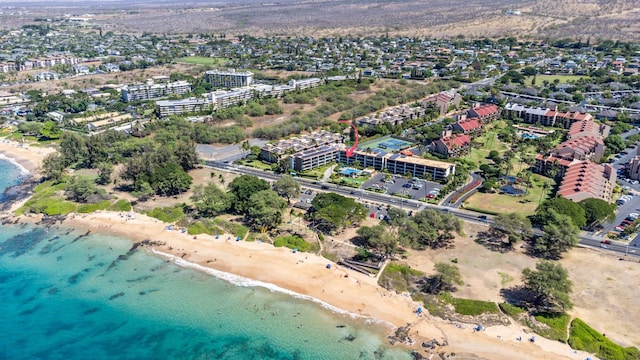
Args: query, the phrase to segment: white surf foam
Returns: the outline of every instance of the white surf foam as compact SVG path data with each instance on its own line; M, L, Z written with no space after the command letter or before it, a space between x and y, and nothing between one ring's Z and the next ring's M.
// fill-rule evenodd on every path
M16 161L16 159L9 157L5 156L4 154L0 154L0 160L2 160L10 163L17 167L20 171L20 176L23 177L30 175L30 173L23 165Z
M372 323L385 325L391 329L396 328L393 324L377 319L355 313L339 308L314 297L298 293L278 286L273 284L251 279L233 274L206 267L201 265L190 262L174 255L165 253L151 248L152 253L169 259L171 261L177 265L185 268L189 268L204 272L217 278L230 283L235 286L248 287L259 287L264 288L270 291L285 294L295 298L310 301L316 303L325 308L333 312L355 318L364 319L368 323Z

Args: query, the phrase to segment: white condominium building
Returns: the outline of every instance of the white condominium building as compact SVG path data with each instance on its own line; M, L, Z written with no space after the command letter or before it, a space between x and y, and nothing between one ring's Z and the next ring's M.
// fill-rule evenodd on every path
M232 88L249 86L253 84L253 73L251 72L222 71L215 70L205 72L205 80L211 84L215 87L228 88Z

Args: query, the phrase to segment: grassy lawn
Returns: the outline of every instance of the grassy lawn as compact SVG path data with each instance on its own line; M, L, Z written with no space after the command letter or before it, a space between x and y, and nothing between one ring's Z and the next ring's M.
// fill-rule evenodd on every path
M335 164L336 163L331 163L324 166L315 168L313 169L297 173L298 176L309 178L317 180L321 179L324 175L324 172Z
M492 163L487 157L491 151L496 150L501 154L508 150L507 146L502 142L498 138L497 132L490 130L487 131L476 139L478 142L484 144L478 148L471 148L467 158L472 161L478 166L483 164Z
M553 184L553 180L534 174L531 177L532 184L527 195L518 197L503 194L493 193L485 193L477 192L464 202L464 207L468 209L478 209L494 213L503 213L516 212L525 215L530 215L534 213L542 196L542 201L546 198ZM543 190L543 182L547 182L550 186L545 190ZM546 193L543 196L543 191Z
M579 80L584 78L588 78L588 76L563 75L562 75L536 75L536 85L542 85L545 80L552 84L557 79L561 85L562 84ZM531 86L532 84L533 76L526 77L525 84Z
M370 179L370 177L366 176L359 176L354 178L350 177L341 177L332 182L334 182L338 184L344 185L356 188L360 188L364 183Z
M264 170L271 170L272 168L271 164L268 164L260 160L254 159L255 160L244 159L237 162L242 165Z
M176 62L189 64L196 65L205 65L222 66L230 60L226 58L211 57L191 56L189 57L184 57L176 59Z
M608 339L599 332L589 326L581 320L577 318L572 321L570 329L569 343L572 348L579 350L584 350L588 352L596 354L599 358L607 360L634 360L640 358L640 351L635 347L624 348Z

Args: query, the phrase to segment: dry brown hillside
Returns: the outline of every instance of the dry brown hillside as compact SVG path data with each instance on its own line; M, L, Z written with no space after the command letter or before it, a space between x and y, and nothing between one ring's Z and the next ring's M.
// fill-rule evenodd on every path
M374 1L352 0L327 0L260 2L245 0L233 1L229 0L212 3L193 0L179 3L171 1L126 3L116 0L90 10L97 15L95 21L104 28L127 32L190 33L194 32L263 35L267 34L316 36L347 35L365 36L383 34L417 36L450 37L462 35L466 37L482 37L515 36L521 38L571 37L578 38L608 38L624 40L640 40L640 0L428 0L396 0ZM49 15L56 12L72 13L73 2L66 7L29 7L22 20L15 16L0 20L0 28L22 23L45 13ZM520 15L507 15L508 10L521 11ZM78 9L79 14L89 10L84 7Z

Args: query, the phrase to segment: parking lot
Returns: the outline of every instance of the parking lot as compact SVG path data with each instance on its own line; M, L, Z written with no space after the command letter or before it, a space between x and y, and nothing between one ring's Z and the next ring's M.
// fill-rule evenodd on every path
M385 194L393 195L396 194L410 197L412 199L417 200L427 198L434 198L442 187L442 185L437 183L415 178L411 179L395 175L385 182L385 174L376 174L369 180L363 184L362 189L374 188L383 190Z

